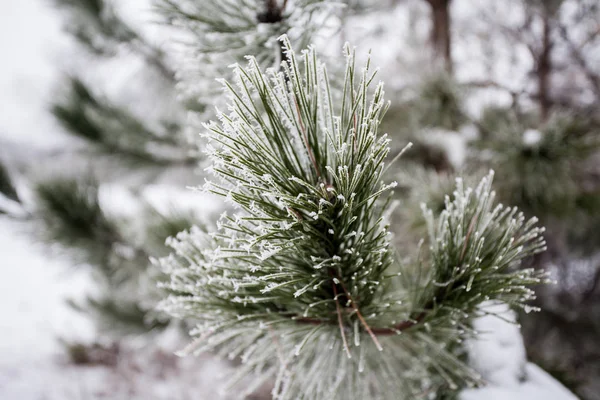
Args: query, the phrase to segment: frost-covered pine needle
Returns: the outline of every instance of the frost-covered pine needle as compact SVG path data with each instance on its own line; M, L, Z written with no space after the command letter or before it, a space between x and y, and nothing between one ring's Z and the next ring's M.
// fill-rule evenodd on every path
M353 50L346 46L347 65L342 94L336 97L331 92L326 69L312 48L296 55L286 37L282 38L288 59L281 70L261 71L255 59L249 57L247 67L236 66L234 82L223 82L229 96L229 112L219 114L219 121L207 124L208 151L216 181L207 183L205 189L222 196L238 208L233 216L223 215L214 234L184 233L171 243L175 253L159 262L172 279L165 287L172 293L162 307L177 317L198 321L187 353L213 352L243 361L231 384L248 376L274 383L273 396L277 399L412 399L431 393L480 382L477 375L457 359L458 343L472 333L469 320L478 314L478 304L485 300L500 300L519 307L534 295L527 286L541 281L534 271L512 269L519 260L544 248L541 231L514 209L494 205L490 174L475 190L458 185L439 217L425 209L430 234L419 259L402 265L392 256L403 249L392 249L385 213L391 205L386 192L396 184L383 182L384 161L389 151L389 139L377 131L386 107L382 83L376 83L368 62L360 71L355 66Z

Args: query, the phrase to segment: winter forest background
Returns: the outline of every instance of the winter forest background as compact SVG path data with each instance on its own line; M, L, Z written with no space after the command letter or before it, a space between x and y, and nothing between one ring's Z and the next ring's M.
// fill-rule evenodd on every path
M194 321L172 317L178 313L158 304L167 297L170 261L157 262L180 244L216 227L219 216L233 209L231 195L224 199L201 189L212 168L203 123L216 118L215 108L229 110L218 78L233 79L232 63L246 64L245 55L254 55L262 68L278 67L284 55L278 37L287 33L298 56L311 43L327 66L333 92L341 92L344 81L344 42L356 48L357 65L363 65L368 51L391 104L379 128L392 139L389 160L400 153L410 141L414 145L386 172L385 181L397 181L392 200L398 204L389 216L394 243L408 259L420 251L419 239L428 233L420 205L425 204L437 216L447 207L458 177L473 188L493 168L497 200L540 220L548 250L525 257L517 267L547 272L554 283L535 285L536 298L521 307L487 302L468 326L478 333L451 350L486 382L481 388L458 387L446 393L431 391L396 398L466 399L600 399L600 3L596 0L226 0L5 0L0 6L0 224L0 399L269 399L274 380L259 381L246 374L239 378L247 392L222 390L225 382L239 370L241 357L221 358L209 351L197 357L174 355L188 344ZM443 375L444 367L433 363L426 369ZM495 297L483 291L482 300Z

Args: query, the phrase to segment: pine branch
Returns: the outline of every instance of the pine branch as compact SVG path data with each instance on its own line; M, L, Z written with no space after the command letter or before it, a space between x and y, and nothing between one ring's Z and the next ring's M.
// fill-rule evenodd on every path
M1 161L0 163L0 194L2 194L13 201L20 202L18 194L12 181L11 177L7 168Z
M231 71L227 67L233 63L243 63L246 55L253 54L260 66L275 66L285 59L277 38L283 34L287 34L295 45L305 47L310 43L312 36L318 32L334 9L342 4L334 0L301 0L290 3L286 0L259 0L255 1L239 0L207 0L200 2L192 0L160 0L157 6L166 23L181 29L192 37L187 41L189 54L195 61L182 66L178 74L185 79L186 89L214 105L214 98L220 87L212 83L212 78L208 83L205 77L231 77Z
M124 242L116 225L108 218L100 207L98 195L98 184L93 177L89 176L83 179L57 178L46 180L37 184L35 188L37 199L38 214L44 226L44 232L43 239L49 243L60 243L75 250L80 262L85 262L99 267L105 276L111 276L114 272L110 262L112 252L115 245Z
M169 320L164 314L162 315L154 311L152 304L146 304L137 297L130 292L128 297L121 291L114 291L107 290L98 298L90 297L78 302L70 301L70 306L80 312L92 317L94 321L102 332L120 337L134 334L136 335L145 334L163 329L168 325Z
M161 212L147 203L144 214L145 226L145 233L142 246L149 257L160 257L170 253L170 247L165 244L166 238L176 237L178 233L185 231L190 231L192 228L206 231L207 227L193 212L173 209L166 213Z
M168 253L165 240L181 231L189 229L198 219L190 215L173 213L165 215L150 207L143 216L146 222L144 234L137 238L126 235L118 222L106 215L100 204L98 183L91 177L84 178L54 178L37 184L38 213L44 229L43 240L50 245L61 244L66 253L72 257L76 263L86 263L91 265L100 293L81 302L71 304L74 308L92 315L102 332L114 334L144 333L165 327L169 320L165 314L155 311L156 304L163 295L155 286L157 281L165 280L163 276L150 266L150 257L162 256Z
M346 47L347 64L342 93L334 103L326 69L312 48L297 56L286 37L282 38L288 59L281 70L262 72L256 59L250 58L247 68L235 67L235 83L223 81L229 95L230 114L219 113L219 122L206 125L213 172L219 180L204 187L238 207L234 216L223 215L216 233L189 232L171 241L175 253L158 262L172 280L163 286L173 294L162 305L173 316L199 322L192 333L197 338L186 350L187 354L214 351L232 358L240 357L243 363L232 381L254 374L261 381L274 378L273 396L277 399L317 398L338 399L411 399L423 392L442 387L453 390L464 384L477 384L480 378L457 358L456 343L473 334L469 324L483 300L498 300L522 308L534 295L526 286L541 282L543 277L532 270L513 270L518 261L545 248L540 228L534 228L535 220L526 221L516 209L494 206L490 175L474 190L463 188L461 181L439 217L426 210L429 238L421 256L402 263L395 257L386 220L391 206L385 192L396 185L382 183L390 140L377 129L387 108L381 83L372 87L375 77L368 62L360 72L355 67L353 51Z
M446 129L455 131L468 120L463 110L460 87L454 82L450 76L443 74L428 78L418 89L415 107L420 115L419 122L421 126L428 126L441 127Z
M158 132L152 129L124 108L114 104L108 99L95 93L80 79L76 77L69 77L66 86L64 99L58 101L52 105L51 111L68 132L98 146L105 153L110 155L121 154L127 159L135 163L164 165L173 164L190 164L195 162L190 156L186 155L187 151L183 142L181 132Z
M58 8L63 9L68 12L70 19L66 29L81 43L93 53L104 56L111 56L115 54L119 45L125 44L145 59L147 63L155 68L168 82L175 83L175 74L165 62L165 57L163 52L149 43L133 29L118 15L110 2L105 0L53 0Z
M98 197L98 184L92 176L80 181L75 179L61 178L43 181L36 188L41 210L46 211L50 214L59 216L60 220L66 223L61 226L57 226L56 232L93 241L103 238L108 238L110 243L118 238L115 227L109 222L100 207Z
M485 145L491 158L488 162L480 160L480 164L484 163L499 172L498 181L502 200L512 204L516 204L528 212L544 218L551 216L565 218L581 209L589 190L585 188L586 174L585 167L593 154L597 153L600 148L597 132L598 128L596 123L582 116L555 115L538 130L533 130L511 118L505 120L500 124L496 136L486 139Z

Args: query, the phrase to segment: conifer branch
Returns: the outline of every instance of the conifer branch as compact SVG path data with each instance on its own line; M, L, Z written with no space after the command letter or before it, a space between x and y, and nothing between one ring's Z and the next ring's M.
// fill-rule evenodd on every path
M188 154L181 131L165 132L151 128L144 122L127 110L112 102L107 98L94 92L79 77L69 77L66 83L63 98L52 104L51 111L56 118L68 132L96 145L108 155L115 154L123 155L129 161L140 164L172 165L179 164L188 165L193 164L196 160Z
M238 0L205 0L201 2L193 0L159 0L157 7L164 16L166 23L181 29L193 38L187 42L189 55L194 59L194 63L183 65L179 72L179 76L186 81L186 89L193 91L199 97L209 99L212 105L220 87L212 85L204 80L199 83L198 77L217 76L231 78L231 71L228 66L234 63L243 63L246 55L253 54L260 66L277 66L287 58L277 38L286 33L296 46L306 47L334 10L341 7L342 3L336 0L298 0L290 3L286 0L258 0L254 1Z
M7 168L1 160L0 162L0 195L3 195L12 200L16 202L20 202L18 194L12 179ZM0 209L0 213L2 212Z
M163 294L155 289L155 280L162 280L159 271L153 271L149 261L150 257L164 256L168 252L164 243L167 238L190 228L196 221L193 215L172 213L165 215L151 208L143 214L146 231L143 238L131 238L122 228L123 222L109 216L101 206L98 182L91 176L80 178L54 178L38 183L35 188L37 200L36 214L42 224L42 239L54 248L61 243L63 252L71 257L76 264L89 266L99 287L99 292L78 302L70 302L75 309L93 315L103 332L124 334L146 332L152 329L164 328L169 320L166 315L155 312L155 305Z
M297 57L288 38L281 38L288 57L281 70L261 71L258 61L250 56L247 67L236 66L234 82L223 82L229 96L229 113L218 113L219 122L207 124L208 153L217 182L207 182L205 190L222 196L238 208L233 216L223 215L214 234L184 233L171 242L175 253L157 262L172 279L163 286L174 294L163 302L163 308L174 316L200 321L192 334L199 337L186 351L196 354L205 351L241 355L240 376L256 374L261 381L271 376L275 381L274 399L320 398L335 399L410 399L426 390L444 385L455 389L462 384L477 384L480 378L451 352L455 344L473 334L470 324L483 300L502 301L521 308L535 295L527 286L543 282L544 276L530 269L514 269L521 259L544 249L543 229L535 227L535 220L526 221L516 209L495 205L490 174L475 189L465 188L459 179L454 194L446 197L443 212L424 210L429 236L424 254L402 263L395 258L387 223L389 204L384 193L396 185L383 183L384 161L390 150L388 138L377 131L387 107L381 83L375 85L369 63L360 71L356 70L353 50L346 48L347 63L342 95L333 97L325 68L311 47ZM274 348L272 336L280 338Z
M125 44L145 60L148 64L152 66L170 83L175 83L175 74L165 61L165 56L162 50L152 45L122 19L115 10L110 1L106 0L53 0L56 6L68 12L71 17L66 29L93 53L104 56L113 56L119 45Z

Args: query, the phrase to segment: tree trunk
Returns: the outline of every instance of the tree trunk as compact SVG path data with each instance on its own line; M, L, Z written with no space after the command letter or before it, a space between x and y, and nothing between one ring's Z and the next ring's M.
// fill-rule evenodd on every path
M288 2L288 0L283 0L280 6L277 0L265 0L265 11L257 15L258 22L262 23L266 23L273 24L282 22L284 18L284 12ZM277 53L278 59L276 59L276 66L279 66L286 59L286 55L282 45L279 45L278 54Z
M540 117L542 122L547 120L550 110L551 104L550 93L550 76L552 67L551 62L551 46L552 48L551 35L550 18L546 10L543 15L543 27L542 48L537 61L538 92L540 111Z
M451 54L451 31L450 4L452 0L425 0L430 4L432 13L431 16L432 27L430 40L433 48L435 57L440 61L447 72L451 73L453 68Z

